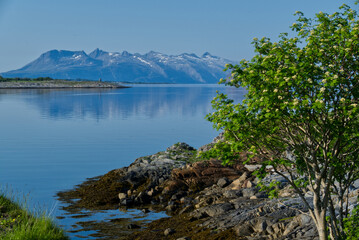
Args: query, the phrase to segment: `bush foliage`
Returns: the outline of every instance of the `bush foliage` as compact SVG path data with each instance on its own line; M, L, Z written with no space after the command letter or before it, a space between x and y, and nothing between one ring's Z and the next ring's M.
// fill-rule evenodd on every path
M248 152L248 159L254 156L263 160L263 166L256 174L261 179L267 175L266 166L270 165L279 174L287 179L306 205L317 227L321 239L328 239L328 234L333 239L345 239L344 219L348 217L348 210L345 206L348 202L347 194L350 186L359 176L359 54L359 23L357 12L344 4L337 13L330 14L319 12L314 19L306 18L302 12L296 12L298 19L290 28L296 33L296 37L291 37L286 33L280 34L278 42L272 42L269 38L253 39L256 54L250 61L243 60L237 65L227 65L225 70L231 70L231 76L226 79L221 79L220 83L236 87L242 87L248 89L244 102L237 103L220 92L212 102L215 112L207 116L217 130L223 130L225 140L217 144L206 156L221 158L226 165L236 159L241 152ZM312 205L304 196L307 191L311 191L313 195ZM335 201L339 201L339 214L336 214ZM289 175L284 174L284 169ZM326 220L327 215L331 216Z

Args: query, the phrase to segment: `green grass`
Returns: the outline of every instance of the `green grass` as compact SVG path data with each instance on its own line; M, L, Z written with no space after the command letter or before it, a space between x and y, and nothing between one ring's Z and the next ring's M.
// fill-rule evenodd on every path
M47 77L31 78L3 78L1 75L0 77L0 82L3 81L3 82L14 81L28 81L26 82L31 81L49 81L54 79Z
M7 83L12 84L10 83L21 84L29 84L27 83L35 84L44 85L48 84L63 85L71 87L79 87L84 86L88 87L87 85L98 87L98 83L105 87L119 87L119 83L117 82L112 82L102 81L100 82L95 80L77 79L70 80L68 79L53 79L48 77L30 78L4 78L0 76L0 83Z
M25 207L26 203L20 204L18 200L13 200L1 193L0 194L0 239L5 240L24 240L22 239L31 240L65 240L69 239L65 234L63 230L54 224L53 220L43 212L36 213L32 213Z

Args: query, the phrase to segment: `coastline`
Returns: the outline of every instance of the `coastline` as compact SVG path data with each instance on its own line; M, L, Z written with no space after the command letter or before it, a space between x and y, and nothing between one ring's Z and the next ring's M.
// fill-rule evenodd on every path
M110 82L88 81L83 81L61 80L28 80L30 81L24 80L13 80L9 81L0 81L0 89L67 89L90 88L130 88L127 86L121 85L120 83Z
M117 229L111 220L105 228L114 230L106 232L105 238L114 239L235 239L318 239L318 235L312 219L306 214L308 210L296 193L291 188L284 178L272 172L266 180L268 184L273 180L281 182L279 199L270 199L266 193L261 191L257 185L258 181L252 174L259 166L259 160L255 159L248 165L243 165L241 160L230 166L223 166L220 161L214 159L208 160L199 159L197 152L206 151L212 147L214 142L222 140L220 136L211 143L196 149L184 143L178 143L169 147L164 151L148 156L137 158L130 166L113 170L101 176L89 179L71 190L57 193L59 200L69 205L63 209L70 212L80 209L96 210L117 209L125 211L129 209L139 209L145 214L150 211L156 212L165 211L169 217L155 220L147 224L138 222L134 219L132 223L126 222L125 231ZM353 199L359 194L359 182L358 187L352 191L351 195ZM101 232L103 227L93 224L93 230ZM313 197L308 193L308 198Z

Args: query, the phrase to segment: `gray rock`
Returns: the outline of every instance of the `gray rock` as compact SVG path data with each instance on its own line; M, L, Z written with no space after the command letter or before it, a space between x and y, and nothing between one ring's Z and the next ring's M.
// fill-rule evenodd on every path
M283 233L283 236L285 236L291 233L295 228L299 226L298 222L294 221L290 222L286 227L286 228Z
M267 187L272 182L277 182L279 183L278 186L281 190L282 189L289 185L289 183L286 178L276 173L272 173L272 174L267 175L261 182L265 184ZM289 174L285 173L284 175L289 178L290 178Z
M313 227L312 228L306 229L306 230L303 235L304 238L307 238L312 239L318 235L318 234L317 230Z
M211 149L212 149L215 144L216 143L220 141L223 141L224 139L224 134L223 132L221 133L216 137L213 139L211 143L205 145L200 147L198 150L199 151L205 152Z
M313 221L313 219L307 214L301 214L297 216L296 215L295 221L299 223L302 226L314 224Z
M229 186L229 188L233 190L237 190L241 189L244 182L249 176L250 175L246 172L244 172L240 177L232 182Z
M261 167L263 165L256 164L258 165L246 165L248 164L244 165L244 166L247 170L251 172L255 171Z
M247 180L243 183L242 188L250 188L255 187L255 186L254 182Z
M244 224L243 223L236 225L234 228L234 230L237 236L247 236L251 235L254 231L252 227L248 224Z
M232 204L228 203L224 203L222 204L217 204L213 206L212 206L207 210L207 214L210 216L214 216L224 214L228 212L230 210L234 209L234 206Z
M197 215L200 216L207 216L205 215L212 217L224 214L228 212L230 210L234 209L234 206L230 203L223 203L221 204L216 204L201 208L197 210Z
M314 193L313 195L313 192L309 191L305 193L305 197L313 197Z
M262 219L258 219L260 220L253 226L253 230L257 232L264 232L266 229L268 225L266 221Z
M358 199L359 195L359 189L355 189L351 191L350 190L349 197L357 197Z
M271 226L273 230L274 234L277 234L281 232L282 228L280 224L278 223L276 223L272 225Z
M176 151L184 151L182 150L191 151L196 150L196 149L186 143L182 142L179 142L167 148L167 152Z
M207 145L202 146L197 150L203 152L204 152L208 151L213 148L214 144L212 143L208 144L205 144Z
M194 200L192 198L188 197L183 197L180 199L180 203L182 204L186 204L184 205L189 204Z
M358 189L359 187L359 179L357 180L352 184L355 189Z
M225 177L220 179L219 179L217 183L217 187L218 186L222 188L226 187L227 186L231 183L229 179Z
M233 199L234 198L241 197L243 195L242 192L243 191L235 190L227 190L223 192L223 196L227 198Z
M246 189L242 189L243 198L244 197L248 197L255 196L255 194L259 191L255 188L244 188Z
M286 198L281 201L284 203L277 205L280 207L284 207L283 204L292 208L300 209L301 210L305 212L309 211L308 210L306 206L303 202L301 198L300 197L297 197L293 198ZM311 197L307 197L306 200L309 204L312 209L313 207L313 198Z
M165 228L164 235L166 236L174 234L176 231L174 229L168 228L166 230Z

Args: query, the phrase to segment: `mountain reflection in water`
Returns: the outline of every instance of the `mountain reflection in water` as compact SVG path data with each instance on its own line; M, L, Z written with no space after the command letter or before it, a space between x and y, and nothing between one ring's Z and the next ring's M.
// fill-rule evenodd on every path
M110 118L114 116L126 119L139 113L148 118L152 118L161 115L172 113L189 116L200 113L204 115L211 111L211 98L213 98L213 88L219 86L215 85L205 85L210 87L204 87L201 85L186 85L188 86L176 85L140 85L132 88L118 89L87 89L65 90L37 89L26 90L22 89L12 90L0 90L0 94L27 94L27 103L38 107L44 117L67 119L65 118L84 118L88 117L96 119L103 119ZM243 96L233 95L233 97L238 100Z
M30 193L30 198L28 202L31 206L41 205L53 212L53 216L67 216L61 209L61 205L54 197L56 192L71 188L90 177L101 175L113 169L123 167L132 163L136 158L162 151L176 142L183 141L197 148L211 141L218 133L214 130L209 122L204 119L205 115L212 111L211 102L218 89L238 101L243 98L243 90L214 85L136 85L131 88L119 89L75 89L71 90L29 89L0 89L0 110L1 114L0 123L0 180L1 186L8 186L24 194ZM73 222L66 218L57 220L69 230ZM117 212L113 218L124 217L123 213Z

